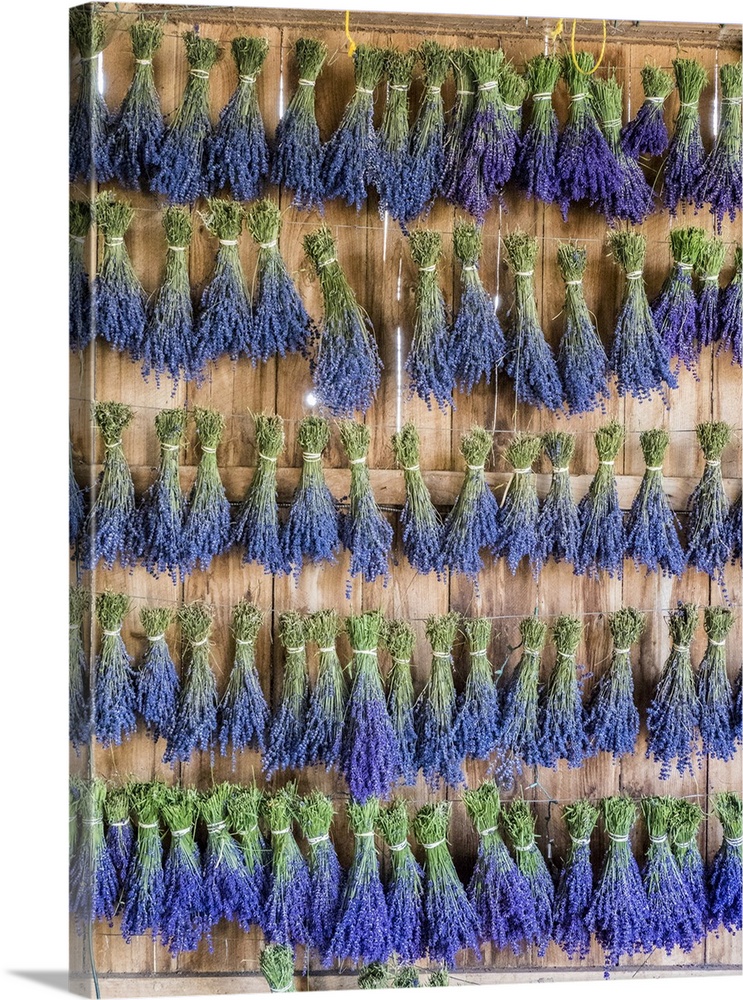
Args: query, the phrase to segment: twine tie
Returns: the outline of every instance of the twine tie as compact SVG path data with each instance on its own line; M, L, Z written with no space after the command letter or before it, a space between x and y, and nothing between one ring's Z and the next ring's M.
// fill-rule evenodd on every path
M328 832L314 837L308 837L307 841L309 845L313 846L319 843L330 840L330 836Z
M164 639L165 633L160 634L155 636L146 636L148 642L153 644L158 641Z
M221 246L237 246L239 240L235 239L221 239L220 237L219 242Z
M629 838L629 834L619 835L609 832L608 836L611 841L618 843L624 843L628 842Z
M445 843L445 838L436 841L432 843L422 843L422 847L427 850L431 850Z
M203 79L205 80L209 78L209 73L207 70L199 69L190 69L190 75L198 79Z
M484 92L492 90L498 87L498 82L494 80L492 81L488 81L484 83L478 85L478 92Z
M240 82L251 84L255 83L256 78L254 76L246 75L240 75L239 78Z
M352 649L352 654L356 656L357 655L368 655L377 656L377 649Z
M398 852L404 850L408 845L408 841L407 840L393 845L389 845L389 850L394 852Z
M301 78L297 81L299 86L305 86L314 87L317 81L304 78Z

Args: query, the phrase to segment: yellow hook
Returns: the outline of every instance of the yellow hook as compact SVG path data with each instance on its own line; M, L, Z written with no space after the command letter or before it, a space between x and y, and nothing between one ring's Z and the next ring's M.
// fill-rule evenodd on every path
M602 20L603 32L603 37L601 50L598 59L593 67L590 71L583 71L576 60L575 47L575 42L576 20L574 19L572 23L571 40L571 57L574 65L581 74L589 76L594 74L599 67L603 59L605 53L607 33L606 28L606 20Z
M357 46L350 33L350 10L345 11L345 33L348 43L347 56L352 57L357 47Z

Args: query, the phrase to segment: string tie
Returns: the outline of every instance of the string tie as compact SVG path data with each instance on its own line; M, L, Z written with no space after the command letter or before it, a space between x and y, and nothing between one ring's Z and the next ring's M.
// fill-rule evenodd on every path
M724 97L721 99L721 103L726 104L739 105L743 104L743 97L739 96L731 96L729 97Z
M143 823L139 822L137 827L140 829L154 829L159 827L159 822L149 823Z
M526 271L514 271L515 276L524 277L530 277L534 275L534 270L530 270Z
M198 79L203 79L205 80L209 78L209 73L207 70L199 69L190 69L190 75Z
M277 836L287 834L289 834L291 831L289 827L278 830L270 830L272 836Z
M277 460L277 456L272 456L259 452L259 457L260 459L268 461L275 464Z
M352 649L352 655L370 655L377 656L377 649Z
M213 447L202 445L202 452L208 454L216 454L217 450L216 447Z
M539 92L532 95L532 100L535 101L547 100L551 100L552 96L552 92Z
M191 833L191 827L186 828L174 831L171 831L171 836L179 838Z
M498 87L498 84L496 80L492 80L478 85L478 92L490 91Z
M649 839L651 843L655 844L659 844L667 842L667 834L663 834L657 837L650 835Z
M522 105L512 105L506 103L505 102L503 106L506 111L514 113L522 109Z
M590 842L590 838L576 838L571 835L571 840L574 845L579 846L587 846Z
M362 464L366 464L366 456L361 456L350 460L350 464L353 465Z
M306 646L302 645L298 647L285 647L285 652L288 654L297 654L303 652Z
M318 653L330 653L336 651L336 647L334 645L332 646L318 647Z
M305 86L314 87L317 81L305 78L301 78L297 81L299 86Z
M445 843L445 838L436 841L432 843L422 843L422 847L427 850L431 850Z
M608 836L611 841L618 843L624 843L628 842L629 838L629 834L619 835L609 832Z
M487 651L486 647L481 649L471 651L470 655L473 657L475 656L486 655Z
M563 474L569 472L569 466L565 466L563 467L553 467L553 474Z
M490 835L497 832L497 826L493 826L480 831L480 836L482 837Z
M328 266L333 263L337 262L337 257L331 257L317 263L317 268L324 268Z
M567 281L564 283L568 286L575 286L582 285L583 281L582 277L581 279L575 279Z
M466 272L476 271L478 268L476 264L472 264L468 265L463 265L461 269L463 273Z
M330 836L328 832L314 837L308 837L307 841L309 845L313 846L319 843L330 840Z
M722 464L720 459L706 459L706 465L712 467L718 467Z
M571 95L570 100L571 104L585 99L586 95L585 92Z
M374 831L372 830L370 831L358 832L354 834L356 838L365 838L374 836Z
M206 828L208 833L220 832L225 829L227 824L224 820L215 823L207 824Z
M651 472L661 472L662 470L662 466L654 466L646 465L646 471Z
M390 90L394 91L403 92L407 92L409 89L409 85L403 84L390 84Z
M236 644L246 646L252 646L254 641L239 638L235 638Z
M179 445L165 442L161 442L160 446L162 450L174 451L178 451L180 447Z
M115 636L120 635L121 631L121 625L117 629L113 630L103 630L103 635L108 636Z
M645 98L645 103L658 104L663 104L666 98L659 96L649 96Z
M109 826L119 828L126 826L131 822L128 816L125 819L109 823Z
M676 266L683 271L690 271L693 269L693 265L686 262L676 262Z
M219 241L220 245L225 246L237 246L239 240L235 239L221 239L220 237Z
M256 77L249 75L240 75L239 78L240 82L251 84L255 83Z
M677 652L684 653L688 653L691 648L687 645L679 645L674 642L672 649Z
M374 93L373 89L364 88L357 85L356 89L356 93L367 94L365 95L370 95Z
M622 125L621 119L617 118L615 119L603 120L603 125L607 128L618 127Z
M627 654L629 654L631 650L631 647L627 647L625 648L616 648L614 649L614 653L618 655Z
M470 470L475 471L480 471L484 470L484 464L475 465L467 464L467 468Z
M626 280L634 280L641 279L643 273L641 270L639 271L626 272Z
M520 475L528 473L532 471L531 467L525 467L523 468L514 468L513 472L515 476L516 475Z
M428 86L427 90L428 94L433 95L437 95L441 93L441 86Z
M709 638L708 640L709 644L714 646L721 647L725 646L726 642L725 639L720 640L716 640Z
M725 841L728 846L735 848L743 846L743 836L732 838L724 837Z
M305 462L319 461L321 458L321 453L303 453L302 457Z
M474 96L475 92L471 90L463 89L459 90L457 90L456 93L458 95L470 96Z
M691 846L692 841L690 840L691 841L681 842L677 842L675 846L683 849L687 848Z
M270 988L270 992L275 993L281 993L291 991L293 987L293 982L281 987Z
M138 65L152 65L152 59L135 59L135 63Z
M437 269L435 264L427 266L418 268L420 273L429 272L433 272Z
M615 464L615 459L610 459L612 460L600 460L599 464L601 465L612 466Z
M694 108L698 107L698 101L694 101L692 102L681 102L679 106L682 108Z
M540 650L524 646L524 653L530 655L539 656L541 651Z
M403 466L403 471L420 471L420 467L417 463L416 465L408 466Z
M533 839L529 844L525 845L520 845L514 844L515 850L522 852L530 852L535 846L535 842Z
M274 247L278 245L278 239L274 239L270 241L263 243L259 243L259 249L269 249Z
M155 636L147 636L147 642L154 643L165 638L165 633L160 634Z
M186 246L182 246L168 245L167 248L168 250L178 252L184 252L188 249Z
M209 637L207 636L202 639L191 643L193 648L198 647L205 645L209 641Z
M403 850L409 846L407 840L403 840L405 841L393 845L389 845L389 850L394 852L398 852Z
M105 241L105 245L109 247L114 247L122 245L124 241L123 235L118 237L111 237Z
M83 236L70 235L70 238L72 241L81 245L85 243L85 237Z

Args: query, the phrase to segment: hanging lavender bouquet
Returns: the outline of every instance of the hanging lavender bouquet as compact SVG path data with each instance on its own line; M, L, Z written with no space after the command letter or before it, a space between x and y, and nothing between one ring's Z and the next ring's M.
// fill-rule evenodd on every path
M423 933L422 938L425 951L429 959L445 963L450 967L456 966L456 954L464 948L471 948L479 960L480 954L478 944L481 937L478 915L458 877L447 843L447 833L451 815L452 803L447 801L426 804L419 808L413 823L414 836L425 852L422 913Z
M514 773L522 773L522 763L531 768L542 762L539 744L538 718L539 702L539 679L541 656L547 633L547 624L535 617L522 619L519 626L521 637L522 654L505 688L498 739L498 747L502 760L499 767L508 786L512 786Z
M699 184L704 170L705 153L700 130L699 98L708 81L708 73L700 62L692 58L675 58L672 63L680 104L664 165L663 203L674 217L680 203L694 205L698 196Z
M492 633L492 621L486 618L470 618L463 621L462 630L467 640L469 651L470 668L463 693L458 700L456 724L456 734L460 757L476 760L487 760L496 747L500 718L499 694L493 674L493 668L487 653Z
M89 663L83 639L83 626L84 616L91 608L91 595L89 591L79 587L69 587L69 642L68 651L69 673L69 739L78 755L81 747L88 743L91 729L89 691Z
M136 709L145 724L148 734L155 741L161 738L170 739L175 721L176 709L180 687L180 683L165 636L168 629L174 622L176 614L173 608L142 607L139 612L140 620L148 645L136 678Z
M621 308L615 323L614 336L609 356L609 367L615 378L617 390L620 396L629 394L640 400L650 399L655 390L665 399L665 388L677 388L677 378L670 368L669 350L656 325L644 288L643 275L646 253L646 237L642 232L611 230L607 236L614 259L624 270L626 279Z
M136 819L136 839L123 890L123 907L121 919L121 932L125 942L130 943L133 937L149 933L154 941L160 936L164 890L163 849L161 838L159 816L166 789L161 782L133 782L130 788L131 808Z
M111 115L98 86L98 63L100 54L108 42L105 19L93 9L80 7L69 10L69 26L71 39L80 53L80 71L78 95L70 110L69 119L69 177L70 183L79 177L87 181L94 180L101 183L111 180L112 174L108 144L111 125Z
M107 790L106 782L99 778L93 778L82 785L78 809L81 827L80 839L70 872L71 899L70 906L79 929L93 921L105 921L111 926L118 906L119 896L118 880L107 846L104 830L104 806Z
M443 187L445 116L441 90L450 70L450 50L432 39L425 39L418 48L417 53L423 68L424 90L415 120L410 130L410 146L411 168L409 176L409 220L429 212L435 199Z
M164 889L160 929L160 940L174 958L182 952L196 951L203 936L209 932L205 911L204 882L200 850L195 838L195 827L198 810L198 793L192 788L171 787L165 791L161 808L161 814L170 832L170 845L164 862Z
M185 570L190 574L197 566L207 571L213 558L225 550L230 542L230 507L218 469L216 454L225 426L225 419L218 411L195 406L192 411L201 452L195 481L187 500L182 532L182 557Z
M392 663L387 675L387 709L397 741L403 779L409 785L415 784L417 779L418 765L416 751L417 735L415 730L414 707L415 698L411 670L412 654L416 639L415 632L409 623L401 619L389 619L384 621L381 637L383 643L391 657Z
M231 52L238 74L238 83L228 102L220 113L219 120L208 142L207 151L206 172L211 190L216 191L229 189L233 198L239 201L251 201L260 195L269 170L269 148L256 92L256 81L263 67L269 48L268 40L262 37L238 36L231 40Z
M387 710L377 656L383 621L382 614L376 610L357 615L350 615L346 621L346 629L351 644L352 658L350 669L352 683L342 740L341 765L352 798L362 805L370 797L387 798L393 785L403 776L397 735Z
M179 481L179 452L182 447L187 416L186 409L174 408L159 411L155 418L155 428L160 447L160 459L157 477L145 494L137 511L136 520L137 528L136 551L147 571L157 576L167 572L175 585L179 570L183 576L183 545L182 536L185 501Z
M521 134L523 122L523 105L528 92L528 85L524 76L516 71L511 61L504 63L498 79L498 89L503 102L503 106L509 117L515 137L515 153L512 174L515 169L516 161L521 142Z
M382 218L387 211L392 218L404 226L409 218L409 180L411 168L409 141L409 92L417 55L415 51L402 52L395 48L390 48L384 54L384 72L388 81L386 102L377 142L377 163L374 175L374 184L379 194L379 211Z
M384 73L385 49L361 43L353 51L355 91L345 110L339 125L323 148L322 181L324 199L340 198L359 212L366 200L367 190L377 176L379 152L378 138L373 122L373 94Z
M630 509L626 526L626 555L632 558L637 569L645 565L647 573L660 570L664 576L682 576L687 561L678 534L678 520L671 510L663 488L662 462L669 442L669 433L659 427L640 432L640 444L646 465L640 487Z
M535 299L534 272L538 251L538 239L520 231L516 231L503 237L509 265L514 277L514 301L505 332L506 348L504 367L513 382L517 402L557 411L562 409L564 392L555 360L541 328Z
M565 760L570 768L580 767L583 761L588 755L587 739L585 729L585 712L582 700L582 685L585 668L576 666L576 652L582 638L582 623L580 619L569 615L561 615L555 618L552 627L552 638L556 648L556 660L543 693L539 711L539 742L542 765L556 770L560 760Z
M136 695L132 659L127 650L121 635L123 619L131 608L130 598L124 594L106 591L97 595L95 599L95 613L97 622L102 634L100 651L96 658L93 697L93 725L96 737L103 747L118 746L136 731Z
M743 903L743 803L738 792L719 792L713 799L713 808L722 826L723 841L714 858L708 875L709 897L709 929L719 932L719 928L723 927L731 933L741 930L742 920L741 915Z
M269 717L269 712L261 685L256 660L256 643L263 620L263 614L256 606L245 599L241 599L233 608L232 629L235 645L235 654L227 685L219 705L218 717L219 721L218 738L221 754L226 756L227 746L231 746L233 769L236 764L237 753L252 748L265 752L265 735Z
M577 565L581 530L578 509L573 498L569 472L569 463L573 456L575 448L575 438L573 434L563 431L547 431L542 436L542 446L553 467L549 490L541 506L536 526L537 549L535 555L536 562L541 567L551 556L557 563L564 562Z
M68 509L69 541L70 547L73 551L72 557L77 558L83 543L83 529L85 525L87 515L86 510L85 491L79 485L75 476L72 459L72 448L70 444L69 459L69 492Z
M710 421L698 424L696 430L698 441L705 459L705 466L700 480L690 496L687 505L688 514L686 528L688 565L704 572L724 587L724 570L730 557L731 539L728 527L729 503L724 487L721 469L721 454L731 438L731 428L727 423Z
M285 655L283 680L280 704L271 718L263 758L263 770L269 780L277 771L302 767L302 743L305 731L309 692L309 681L306 655L307 623L301 614L295 611L286 611L279 616L279 632Z
M504 826L516 853L516 863L519 870L526 880L533 900L537 931L536 941L539 957L544 955L552 933L554 897L554 886L545 862L535 842L535 818L529 803L521 799L515 799L503 814Z
M539 543L536 532L539 515L539 503L532 466L542 452L542 440L540 436L519 432L506 449L504 457L514 470L504 495L501 500L499 519L499 540L494 555L505 557L511 573L515 574L522 559L528 559L534 577L539 573Z
M328 227L324 226L303 238L303 246L318 276L323 299L323 319L311 368L315 389L320 400L334 416L351 416L355 410L365 413L372 404L379 385L382 366L371 321L359 304L337 259L335 242Z
M104 238L102 260L93 284L92 300L94 317L95 335L105 340L116 350L127 351L135 361L140 355L142 340L147 320L147 307L146 294L134 271L124 239L134 217L134 210L129 202L117 200L115 192L105 191L97 195L92 207L93 219Z
M634 754L640 723L639 712L634 701L634 683L630 655L632 646L637 643L646 626L645 614L628 606L610 614L608 619L613 645L609 669L599 679L592 690L587 706L586 732L592 753L611 752L616 763L624 754Z
M620 135L623 150L627 156L637 159L642 155L657 157L662 156L668 146L669 136L664 117L664 103L674 88L674 79L671 73L649 62L640 71L644 96L643 102L634 118L622 127Z
M238 510L232 532L232 545L243 549L242 563L246 564L256 562L262 565L265 573L281 575L290 571L280 535L281 528L279 520L276 473L278 457L284 449L285 439L282 416L262 413L254 415L257 453L257 461L255 470L244 500Z
M571 414L580 414L594 410L599 405L604 406L603 399L609 399L608 377L609 365L604 347L598 335L594 319L585 301L582 284L587 262L587 250L571 243L559 243L557 250L557 261L565 286L565 300L563 308L565 322L557 357L557 368L564 390L566 404Z
M449 352L452 362L454 378L461 391L468 394L472 393L474 386L483 379L488 386L495 379L497 370L505 356L505 340L497 317L494 300L485 290L479 272L479 261L482 254L482 231L474 222L460 221L454 224L453 239L454 252L461 265L461 288L459 308L453 323L449 343Z
M740 245L735 247L734 264L734 272L729 284L721 291L720 314L720 350L731 351L731 362L740 366L743 362L742 335L743 325L741 321L741 315L743 311L743 297L741 291L743 284L742 274L743 270L743 252Z
M326 418L310 414L300 422L297 433L297 442L302 451L302 470L299 483L294 492L282 540L286 561L297 579L305 558L313 562L327 561L334 562L340 545L338 508L325 482L322 465L322 453L329 443L331 432Z
M690 654L690 646L698 621L698 610L694 604L686 603L669 612L668 623L673 648L666 660L647 712L646 720L648 733L646 759L651 757L661 765L660 780L668 780L674 758L680 776L686 771L694 775L694 758L698 756L698 729L700 717L700 703L696 692Z
M454 103L444 127L443 148L444 163L440 189L443 197L451 203L458 204L458 192L460 168L463 152L463 137L473 111L476 85L470 58L472 48L465 46L450 50L449 57L453 70L455 89Z
M295 992L294 981L294 950L292 946L276 944L268 944L260 951L260 969L271 991L280 993Z
M266 940L286 945L305 944L309 942L308 921L310 902L310 879L307 865L297 845L293 831L293 823L296 817L298 802L295 783L289 783L266 798L263 804L263 811L270 832L271 846L271 859L267 875L266 896L261 924Z
M270 171L270 179L273 184L285 187L293 192L292 205L307 212L315 208L322 213L324 195L322 177L323 152L315 112L315 85L327 56L327 48L324 42L316 39L298 38L294 44L294 56L299 77L297 88L290 100L276 130L274 150Z
M725 761L731 760L735 754L736 746L734 723L733 695L726 668L726 638L735 620L733 612L727 607L707 607L704 612L704 627L707 638L707 648L696 674L696 689L699 702L699 730L702 743L702 754Z
M194 751L211 749L216 735L218 699L216 681L210 665L210 639L213 623L214 609L202 602L196 601L180 607L178 615L185 652L186 674L179 694L174 725L168 740L163 760L173 766L178 762L188 762Z
M741 112L743 101L743 80L740 60L736 63L726 63L719 67L719 81L722 94L720 119L713 148L705 159L699 175L695 201L698 207L707 202L714 217L717 231L721 232L726 213L732 223L743 207L743 183L740 166L743 153L743 123Z
M519 145L516 156L515 175L521 188L526 192L527 197L549 204L557 200L558 188L556 161L558 137L558 122L552 103L552 95L561 72L560 57L538 54L527 61L525 72L527 87L532 103L531 118Z
M491 781L485 781L477 789L467 789L462 793L467 813L478 834L478 850L471 877L467 887L467 894L477 916L480 941L489 943L500 950L509 947L515 955L521 953L527 945L538 937L534 900L528 882L511 857L500 834L501 803L497 786Z
M468 434L463 435L460 448L466 464L465 478L454 505L446 518L443 528L442 562L450 571L461 573L474 581L484 564L480 552L484 547L494 553L499 536L499 508L494 494L485 482L484 469L485 461L493 446L493 434L481 427L474 426Z
M348 699L348 684L336 648L336 641L343 628L339 613L330 609L315 612L309 616L307 627L307 638L318 647L318 670L316 683L311 693L300 754L304 765L322 765L327 770L340 767L342 738Z
M371 486L367 458L370 442L370 431L367 425L351 420L342 420L340 424L340 438L351 467L351 476L348 512L341 514L339 526L340 537L344 546L351 553L350 566L351 578L360 575L365 582L372 582L381 576L386 587L389 579L388 558L393 539L393 529L377 505ZM351 598L351 579L346 584L346 597Z
M157 169L150 181L150 190L164 196L168 201L178 204L189 204L211 193L212 185L208 170L208 149L213 130L209 114L209 79L210 71L220 56L220 49L217 41L190 31L182 34L190 73L180 103L171 117L161 143Z
M345 874L340 865L329 831L334 815L333 805L329 796L318 790L314 790L307 796L299 800L297 806L297 820L309 847L308 867L309 873L309 897L307 911L308 943L323 955L329 947L338 921Z
M69 200L69 343L71 351L82 352L93 339L93 329L91 319L91 297L90 280L86 267L84 253L85 241L91 225L91 207L88 202Z
M422 938L422 910L423 872L414 855L408 839L409 820L407 802L395 799L391 804L380 809L377 819L378 828L389 850L389 867L385 890L385 896L389 920L391 951L396 954L401 963L415 963L423 953Z
M669 838L673 855L686 886L692 905L699 914L698 926L703 937L708 926L709 912L706 865L700 853L697 841L699 827L705 815L698 804L682 798L674 798L672 802L672 807L669 825Z
M706 238L706 233L702 228L690 226L670 229L670 242L673 259L673 266L658 295L650 305L657 330L671 358L677 357L689 370L693 370L699 354L697 326L697 313L696 300L692 285L692 273Z
M696 311L697 351L718 341L721 334L721 298L719 282L719 276L725 261L726 245L720 238L710 237L705 239L700 248L697 260L696 270L700 285L697 296Z
M123 187L137 190L150 182L157 169L165 127L159 98L154 80L153 56L161 47L163 36L163 21L141 18L131 24L129 31L135 66L132 80L120 108L112 117L109 139L109 153L112 178L118 181Z
M128 784L114 785L110 784L105 795L104 812L106 824L106 847L115 876L116 894L116 910L120 912L125 879L132 855L134 838L130 817L131 789Z
M438 281L437 266L441 258L442 242L440 233L421 229L409 233L409 243L411 256L418 269L418 275L415 291L415 312L412 338L405 369L410 378L410 391L426 402L430 410L432 398L443 411L447 406L453 407L454 375L454 355L448 326L446 303Z
M402 531L402 546L409 563L417 572L425 574L435 570L438 574L441 570L442 521L434 505L420 469L420 438L414 423L408 422L392 436L392 447L397 463L403 468L405 488L405 502L400 513L400 520Z
M742 507L741 509L742 496L739 494L738 498L729 506L728 527L730 543L730 551L729 558L732 564L741 563L741 545L743 533L742 516Z
M417 746L418 763L430 788L437 789L442 780L448 785L456 788L464 783L463 763L464 749L458 736L457 701L452 668L452 648L456 639L461 620L459 613L453 611L443 615L431 615L426 622L426 634L432 647L432 661L429 679L415 707L415 722L418 739Z
M279 204L267 198L254 203L246 213L246 226L258 249L252 325L248 354L254 365L257 360L265 361L276 354L282 357L291 352L306 354L314 333L313 325L287 269L279 248L279 238L282 220Z
M226 803L226 811L229 830L238 843L243 856L247 878L243 880L238 919L241 928L247 932L254 925L263 926L268 858L266 844L259 828L259 814L263 806L264 794L255 784L245 786L234 786Z
M618 497L614 467L616 458L624 442L624 428L616 421L612 421L595 431L594 440L599 459L599 465L587 492L578 504L581 531L576 572L596 578L601 570L607 572L610 577L622 578L624 557L626 546L626 533Z
M580 799L563 807L562 813L570 839L570 847L555 890L552 936L556 942L567 954L570 959L576 957L583 959L589 954L591 939L591 929L587 921L587 916L594 893L594 880L590 854L590 839L600 811L586 799Z

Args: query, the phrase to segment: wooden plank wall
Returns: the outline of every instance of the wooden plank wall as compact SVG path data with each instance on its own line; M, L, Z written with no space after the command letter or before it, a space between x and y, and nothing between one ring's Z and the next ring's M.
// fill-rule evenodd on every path
M661 402L610 399L605 411L571 420L516 404L508 381L457 398L456 411L443 413L408 398L397 370L399 345L404 359L412 326L414 270L398 225L384 225L373 193L362 212L329 203L324 216L337 239L339 260L373 322L385 368L377 402L365 417L372 430L371 468L378 501L399 506L403 495L401 474L394 466L389 437L402 421L414 419L422 437L422 464L438 504L451 504L461 481L460 437L475 421L495 430L495 446L487 474L497 489L508 479L502 453L513 432L561 426L577 433L577 450L571 469L577 496L585 492L595 467L593 429L614 416L627 427L627 441L616 466L623 506L630 504L644 467L638 437L642 429L663 425L672 435L664 470L673 506L681 511L704 466L693 429L700 419L725 419L735 426L735 438L722 459L730 499L740 490L740 372L725 354L701 359L698 381L684 371L668 411ZM569 567L549 565L536 582L525 568L512 577L504 563L488 564L477 591L468 580L418 577L400 551L398 530L395 565L389 585L355 583L346 600L347 556L333 566L305 567L298 584L241 564L239 554L228 554L176 586L145 571L98 570L81 578L95 593L109 587L131 594L135 610L125 622L124 639L137 660L146 650L136 611L143 604L176 604L202 598L216 607L213 666L222 690L231 664L230 610L242 596L256 602L267 614L258 652L264 692L276 698L282 657L271 637L281 610L335 607L342 613L374 608L413 621L419 638L414 668L416 690L422 689L430 663L423 622L428 615L452 609L496 618L491 660L500 666L518 643L518 621L536 608L546 618L565 612L585 616L584 662L600 674L611 650L605 615L625 604L645 609L650 619L636 662L636 689L645 707L669 648L664 612L683 599L706 605L723 601L718 586L691 570L680 581L635 572L628 563L623 581L574 577ZM306 361L292 358L259 366L221 362L205 387L144 384L137 366L100 343L70 361L71 438L76 471L83 484L95 478L103 455L89 419L91 399L127 401L136 415L123 437L138 493L151 481L159 460L154 415L165 406L214 406L227 416L227 430L217 458L231 501L241 500L256 460L250 411L276 411L286 420L287 450L279 460L280 499L288 500L302 461L294 439L311 384ZM607 254L605 221L592 212L572 209L565 225L557 208L533 203L509 190L502 210L491 210L484 226L483 282L499 298L502 321L512 293L501 250L501 236L519 226L541 238L536 287L543 328L555 348L561 334L563 289L555 257L557 242L573 236L589 248L585 294L607 344L623 290L619 271ZM147 937L125 944L116 926L95 928L92 948L104 995L152 995L152 975L164 976L156 991L172 993L266 989L258 969L259 934L221 927L212 954L205 947L176 959ZM536 802L542 846L552 840L552 858L562 859L567 845L558 805L583 795L597 797L622 791L635 795L657 791L698 796L706 808L709 792L739 786L740 756L729 765L706 762L693 778L674 777L660 788L655 767L644 758L644 734L635 756L616 765L604 755L575 771L538 771L523 777L524 792ZM257 90L269 136L297 81L291 53L294 40L307 32L296 12L282 24L280 11L233 9L234 18L195 11L201 33L220 40L225 55L211 74L211 108L215 118L237 83L228 43L236 34L264 34L271 47ZM71 766L122 781L131 776L189 782L203 788L224 778L262 781L258 756L243 753L233 773L230 759L200 754L174 770L161 762L163 749L140 732L126 745L72 760ZM482 963L466 955L461 980L523 977L601 975L604 957L597 946L584 961L570 963L555 945L540 959L534 951L518 957L485 948ZM330 136L353 90L352 61L346 56L341 14L328 14L325 28L310 31L326 41L330 57L317 85L317 114L323 139ZM133 194L136 216L127 241L134 266L149 294L160 281L165 252L160 205L149 194ZM607 45L603 68L613 68L624 87L625 114L633 114L642 99L640 69L649 58L670 69L676 46L639 40ZM284 209L281 248L313 316L320 318L321 298L303 257L302 236L320 223L318 214L296 212L286 191L270 190ZM682 970L719 970L741 963L741 940L722 932L688 954L654 955L623 964L643 966L645 975ZM106 5L112 38L103 55L105 99L115 109L124 96L133 68L127 28L135 15L127 5ZM449 45L501 43L518 68L547 44L540 30L500 39L498 17L476 19L476 34L457 30L456 18L442 18L436 40ZM177 106L188 72L181 36L195 22L170 19L153 70L166 114ZM652 298L669 267L669 215L658 212L642 226L648 238L647 289ZM700 101L706 146L712 139L718 64L740 57L736 49L700 44L683 49L703 61L713 80ZM422 40L415 16L389 15L389 24L380 27L378 17L373 30L354 29L355 41L411 48ZM457 302L458 282L451 246L455 209L438 203L425 224L443 232L446 252L440 275L449 306ZM462 878L468 877L477 845L459 794L447 791L455 806L450 842ZM192 286L197 293L210 272L216 245L202 224L199 203L193 208ZM347 491L348 475L335 428L325 462L331 488L339 497ZM334 796L341 811L346 794L342 781L314 768L297 775L301 793L318 785ZM338 974L321 971L312 955L300 989L340 985ZM192 483L198 454L191 428L182 459L184 488ZM73 971L87 970L84 941L71 934ZM707 858L720 846L719 825L713 818L705 828ZM239 248L246 273L252 276L256 255L247 234ZM730 674L740 666L740 621L729 644ZM401 792L417 805L431 796L421 782ZM336 830L342 862L350 861L343 814ZM740 576L731 574L727 590L735 608L741 605ZM723 235L730 242L741 237L739 225L724 224ZM568 102L560 85L556 112L563 123ZM704 644L701 626L691 652L698 663ZM461 687L467 659L457 651L457 683ZM692 221L713 231L712 218L703 212ZM546 460L538 481L542 497L548 485ZM678 109L675 94L666 104L669 123ZM451 78L443 91L447 108L454 98ZM596 857L605 845L599 832L592 843ZM415 108L422 88L417 80L410 95ZM375 114L380 120L384 95L378 91ZM73 93L78 69L76 52L71 67ZM93 193L74 184L73 198ZM347 971L341 985L354 986L353 974ZM601 22L582 27L595 36ZM485 769L467 775L476 784ZM98 251L91 238L92 267ZM75 988L89 990L85 976ZM730 276L731 252L722 281Z

